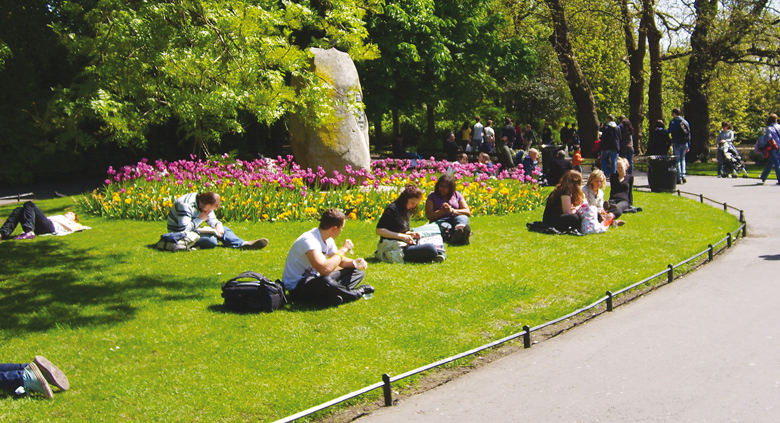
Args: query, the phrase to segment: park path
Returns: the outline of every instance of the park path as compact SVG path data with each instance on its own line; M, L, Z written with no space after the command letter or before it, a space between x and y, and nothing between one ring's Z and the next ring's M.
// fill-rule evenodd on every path
M754 180L691 176L686 185L678 187L744 209L748 225L748 236L706 266L637 300L620 307L559 336L504 357L430 391L400 400L398 405L377 410L358 420L362 423L401 422L405 421L458 423L535 421L550 422L780 422L780 332L775 321L780 303L780 281L777 276L780 245L776 217L780 208L780 188L771 180L759 187ZM646 178L639 176L636 185L646 184Z

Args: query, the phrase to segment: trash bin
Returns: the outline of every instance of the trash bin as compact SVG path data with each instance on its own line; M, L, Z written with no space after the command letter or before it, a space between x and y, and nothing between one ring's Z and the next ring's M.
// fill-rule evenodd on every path
M564 148L563 146L553 145L541 145L542 171L544 175L549 175L550 165L555 158L558 151Z
M678 171L677 168L677 162L678 156L667 156L653 155L647 157L647 176L649 185L652 192L671 192L676 190L677 178Z

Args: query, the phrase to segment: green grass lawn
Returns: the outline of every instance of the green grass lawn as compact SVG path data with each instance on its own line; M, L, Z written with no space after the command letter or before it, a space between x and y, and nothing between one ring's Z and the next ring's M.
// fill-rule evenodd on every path
M370 262L366 281L377 288L373 298L327 309L315 309L295 304L272 314L233 314L221 308L220 283L248 268L275 278L281 277L287 250L298 235L315 223L237 223L228 225L243 238L269 237L271 244L262 251L209 250L177 253L159 252L149 247L165 229L164 223L111 220L86 216L81 221L95 229L63 237L40 237L31 241L4 241L0 243L0 334L5 362L28 362L36 354L45 355L66 372L72 388L49 401L0 395L0 421L273 421L381 380L381 373L398 374L488 342L557 317L664 268L702 250L740 226L733 216L714 208L667 194L635 193L635 203L645 211L625 216L626 225L603 234L580 237L543 235L526 231L525 222L541 219L542 210L499 217L474 217L472 245L448 248L448 260L442 264L396 265ZM348 222L341 238L355 241L355 256L371 257L377 240L373 222ZM65 198L37 203L49 215L73 208L73 199ZM13 206L2 206L0 216L7 216ZM363 398L378 398L378 391Z

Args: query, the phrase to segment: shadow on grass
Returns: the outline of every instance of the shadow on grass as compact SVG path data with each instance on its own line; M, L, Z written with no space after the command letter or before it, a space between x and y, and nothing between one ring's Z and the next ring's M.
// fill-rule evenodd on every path
M3 257L3 269L0 274L0 331L5 331L5 336L10 337L36 332L44 332L56 327L81 327L120 323L134 318L139 309L136 304L148 299L156 299L162 301L178 301L203 298L203 294L192 289L203 284L198 279L193 277L174 279L169 275L141 275L116 273L117 264L125 265L126 254L97 253L89 249L77 249L58 240L47 240L28 242L8 243L14 245L0 245L0 253ZM90 279L84 279L83 275L91 275Z

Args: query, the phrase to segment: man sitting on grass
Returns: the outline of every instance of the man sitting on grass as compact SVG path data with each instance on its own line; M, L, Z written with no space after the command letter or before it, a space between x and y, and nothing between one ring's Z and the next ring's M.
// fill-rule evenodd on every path
M252 241L245 241L237 236L228 228L224 227L216 217L214 211L219 208L221 201L220 196L214 192L190 193L178 198L172 206L168 214L167 227L169 232L186 232L193 231L200 232L201 238L196 242L195 246L201 249L215 248L219 240L225 247L238 248L245 250L262 249L268 244L268 240L264 238ZM198 228L204 220L214 231L201 231Z
M327 209L321 217L319 227L306 232L296 239L287 256L283 276L283 285L289 290L292 301L298 299L326 305L335 305L356 300L364 295L374 293L374 288L369 285L358 286L366 274L360 269L365 269L367 265L364 259L350 259L343 256L354 247L350 239L345 240L341 248L337 248L334 239L340 235L345 225L346 217L343 212L335 209Z

